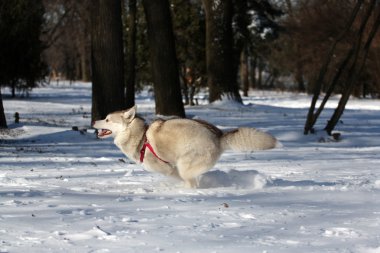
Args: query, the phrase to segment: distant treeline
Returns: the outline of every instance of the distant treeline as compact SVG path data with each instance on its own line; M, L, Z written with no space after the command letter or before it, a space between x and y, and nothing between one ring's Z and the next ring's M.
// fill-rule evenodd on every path
M178 91L185 104L195 104L194 95L200 87L208 87L210 102L226 97L239 101L241 94L247 96L250 89L268 89L289 90L314 94L347 94L359 97L380 97L380 38L377 32L380 9L379 3L374 0L345 1L337 0L222 0L123 0L119 1L89 0L1 0L0 8L0 85L11 87L14 96L18 90L26 91L40 82L56 82L62 79L90 81L104 85L99 79L112 75L121 77L114 81L123 94L121 107L134 105L134 93L146 85L153 85L156 96L157 113L168 113L173 106L178 108ZM118 71L100 73L113 61L119 63L111 65ZM184 116L183 108L171 113ZM106 31L101 26L103 21L109 25ZM112 51L109 61L102 59ZM92 117L100 117L103 113L94 113ZM116 89L112 94L119 94Z

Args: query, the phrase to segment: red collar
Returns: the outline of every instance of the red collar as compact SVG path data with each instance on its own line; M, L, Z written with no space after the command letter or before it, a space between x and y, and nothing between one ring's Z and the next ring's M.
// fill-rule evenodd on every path
M144 142L142 147L140 151L140 162L142 163L144 162L145 152L146 148L148 148L153 155L161 161L165 163L169 163L168 162L160 158L156 153L151 145L148 141L144 133Z

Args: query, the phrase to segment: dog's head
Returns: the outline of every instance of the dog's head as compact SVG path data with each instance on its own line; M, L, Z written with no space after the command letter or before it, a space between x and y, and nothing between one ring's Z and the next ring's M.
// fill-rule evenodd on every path
M94 122L93 125L94 128L99 130L98 133L98 137L101 138L115 137L116 135L126 129L127 129L128 125L132 122L135 117L136 113L136 106L126 110L114 112L107 115L107 117L103 120L99 120Z

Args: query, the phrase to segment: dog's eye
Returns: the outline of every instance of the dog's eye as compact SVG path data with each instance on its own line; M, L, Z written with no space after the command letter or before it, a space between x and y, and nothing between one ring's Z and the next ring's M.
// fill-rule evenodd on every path
M106 122L109 122L109 119L106 119Z

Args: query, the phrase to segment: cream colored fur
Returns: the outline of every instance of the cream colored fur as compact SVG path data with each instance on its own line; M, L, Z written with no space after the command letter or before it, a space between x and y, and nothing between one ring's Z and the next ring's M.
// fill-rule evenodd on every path
M274 137L268 134L253 128L240 128L224 133L214 126L204 121L184 119L156 120L148 126L145 123L144 119L136 116L136 107L127 110L111 113L103 120L96 121L92 127L100 130L98 136L101 138L114 137L114 142L126 156L137 163L140 163L140 151L143 145L145 136L155 151L157 156L168 163L163 162L146 149L143 165L146 169L181 179L190 187L196 187L198 184L197 180L198 176L204 173L214 166L217 161L224 150L230 149L238 151L252 151L275 148L278 143ZM106 128L109 131L101 131Z

